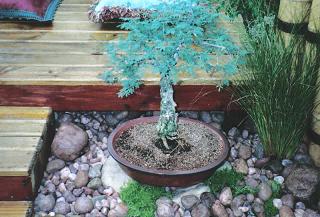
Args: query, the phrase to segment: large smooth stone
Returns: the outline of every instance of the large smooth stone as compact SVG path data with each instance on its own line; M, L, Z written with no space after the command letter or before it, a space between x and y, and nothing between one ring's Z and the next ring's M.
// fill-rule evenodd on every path
M316 190L320 180L320 176L319 171L311 167L305 166L297 166L289 175L286 180L285 184L288 190L296 197L303 200L308 199Z
M88 140L88 136L86 132L84 131L79 127L71 123L63 123L59 128L54 138L51 148L54 155L59 158L66 161L70 161L76 159L79 155L81 151L87 144Z
M106 188L110 186L116 190L118 192L120 191L121 187L125 185L130 181L132 180L120 167L116 161L111 157L109 157L105 162L102 169L102 173L101 180L103 184L104 187Z

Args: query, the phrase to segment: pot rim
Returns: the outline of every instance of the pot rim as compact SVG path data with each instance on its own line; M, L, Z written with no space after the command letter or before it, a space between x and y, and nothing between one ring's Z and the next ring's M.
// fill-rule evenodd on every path
M137 171L149 174L164 176L190 175L194 175L196 173L200 173L208 171L213 169L224 161L228 155L229 151L229 143L224 134L220 130L215 127L200 121L188 118L180 117L177 119L180 120L201 124L209 128L213 132L220 137L222 145L222 152L218 158L214 161L203 167L197 168L190 170L174 170L156 169L152 169L139 166L131 163L117 153L114 148L113 143L118 137L121 133L133 126L144 123L148 123L157 122L160 116L153 116L151 117L143 117L135 119L130 120L123 123L116 127L110 135L107 142L108 150L111 156L119 163L124 166Z

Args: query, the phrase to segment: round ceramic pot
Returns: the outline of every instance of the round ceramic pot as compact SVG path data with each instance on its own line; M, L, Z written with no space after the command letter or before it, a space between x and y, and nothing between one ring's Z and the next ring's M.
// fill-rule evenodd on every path
M165 170L146 168L133 164L128 161L120 156L116 151L114 146L116 142L118 137L125 131L134 126L139 124L157 122L159 118L157 115L152 117L144 117L131 120L124 123L118 126L112 133L109 137L108 142L108 150L111 156L117 161L124 172L134 179L142 183L151 185L160 186L168 186L177 187L190 186L198 183L206 179L211 176L217 167L225 160L228 155L229 149L229 145L228 141L222 133L216 128L212 126L196 120L185 118L178 118L187 122L188 122L201 124L208 128L214 134L219 137L219 139L222 143L222 151L220 156L214 161L204 167L194 169L190 170Z

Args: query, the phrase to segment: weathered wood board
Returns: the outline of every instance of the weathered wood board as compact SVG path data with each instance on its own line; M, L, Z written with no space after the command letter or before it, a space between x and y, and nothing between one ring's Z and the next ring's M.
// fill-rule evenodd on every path
M32 203L28 201L0 201L0 216L3 217L31 217L32 215Z
M117 98L117 93L120 88L118 84L110 85L103 82L98 76L107 68L112 67L112 63L107 58L104 47L105 43L117 43L120 36L124 36L128 33L115 28L119 23L111 22L105 25L90 23L87 13L91 0L64 0L58 10L53 23L40 23L21 21L10 22L6 21L0 21L0 105L9 106L48 106L56 110L104 110L127 109L136 110L159 109L159 76L146 69L147 73L143 80L146 86L140 89L135 95L123 100ZM176 88L175 99L178 105L178 109L202 110L221 109L226 109L230 101L230 94L226 91L218 92L216 86L222 79L218 73L207 73L199 70L194 77L187 74L181 74L179 84ZM238 20L233 23L223 21L219 22L230 34L235 41L239 41L240 34L242 27L242 20ZM193 98L198 95L202 96L203 89L207 92L206 97L199 97L194 103Z
M39 108L23 107L4 107L0 106L0 185L6 187L0 189L0 201L9 201L32 200L38 188L43 175L50 152L50 145L52 141L54 132L53 119L51 109L46 107Z

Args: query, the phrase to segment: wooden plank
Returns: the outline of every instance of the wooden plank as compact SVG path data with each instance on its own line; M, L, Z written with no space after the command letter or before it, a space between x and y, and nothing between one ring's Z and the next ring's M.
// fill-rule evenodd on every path
M64 4L90 4L93 2L90 0L65 0L62 2L62 6Z
M41 119L46 120L50 114L51 113L51 109L47 107L43 107L39 108L35 107L4 107L0 106L0 119Z
M159 110L160 100L158 85L145 85L140 88L132 95L125 99L118 98L117 94L120 90L120 86L100 85L62 86L56 85L28 85L24 86L6 85L0 85L0 105L10 106L49 106L57 111L87 111L94 110L98 111L115 110L129 110L138 111ZM233 104L229 105L232 92L232 86L220 91L213 85L179 85L174 87L175 99L178 105L177 110L224 110L228 108L231 110L238 110L239 108Z
M62 3L58 9L60 11L77 12L88 12L88 10L90 6L90 4L81 4L77 3L77 4L72 3L72 4L63 3L63 5Z
M11 137L23 136L30 137L40 137L42 134L43 129L46 123L46 120L0 120L0 136Z
M59 9L56 13L54 21L72 21L76 20L81 21L88 21L88 13L86 12L73 12L59 11Z
M0 216L7 217L24 217L29 216L29 213L32 206L32 203L29 201L0 201Z
M29 176L28 172L36 150L34 149L32 150L1 150L0 159L0 177L7 176Z
M6 187L0 188L0 201L20 201L24 200L29 201L33 200L32 184L30 178L25 176L14 176L16 177L8 176L2 176L4 177L0 177L0 185ZM0 215L2 217L8 217L5 215Z
M105 67L94 67L86 66L72 67L64 66L66 67L52 66L9 66L0 67L0 84L5 85L66 85L70 86L81 85L108 85L98 77L103 72L109 68ZM207 73L199 70L194 77L184 73L179 76L179 85L216 85L221 82L221 73ZM142 80L145 85L159 85L159 75L148 72ZM231 79L236 81L236 76Z
M0 42L0 53L3 54L60 54L82 54L101 55L105 53L105 42L89 43L84 42L62 43L57 43L37 42L31 43L22 41L12 42Z
M44 31L30 30L13 30L8 31L0 30L0 42L21 42L19 41L33 43L43 42L50 43L53 47L52 43L58 44L59 43L63 43L65 44L78 42L79 43L94 43L107 42L116 39L119 34L126 34L124 33L119 33L115 31L58 31L42 30Z
M0 137L0 153L2 150L13 151L25 150L27 151L36 150L36 148L39 142L40 138L38 137Z

